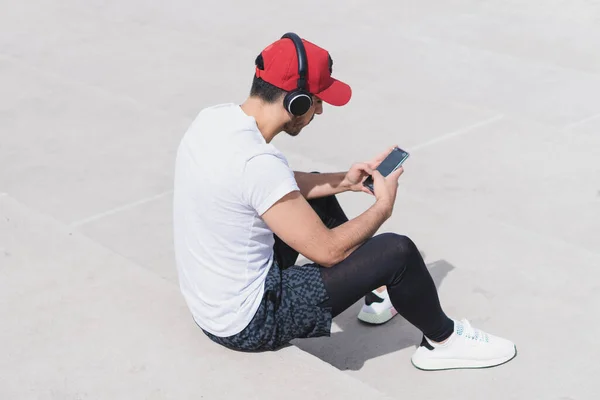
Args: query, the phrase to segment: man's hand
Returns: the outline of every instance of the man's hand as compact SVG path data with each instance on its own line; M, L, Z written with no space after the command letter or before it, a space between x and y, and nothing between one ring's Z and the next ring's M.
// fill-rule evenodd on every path
M364 192L373 195L370 190L363 186L363 182L368 176L373 174L373 172L379 165L396 146L396 144L383 152L370 161L361 163L355 163L346 174L342 183L348 190L356 192Z
M373 174L374 186L374 194L378 203L380 203L389 214L385 215L389 218L392 214L398 188L398 180L404 171L402 167L400 167L385 178L376 169Z
M362 183L367 177L373 173L373 169L371 168L369 163L354 163L346 174L342 183L342 186L346 187L348 191L358 192L362 191L363 192L371 194L371 193Z

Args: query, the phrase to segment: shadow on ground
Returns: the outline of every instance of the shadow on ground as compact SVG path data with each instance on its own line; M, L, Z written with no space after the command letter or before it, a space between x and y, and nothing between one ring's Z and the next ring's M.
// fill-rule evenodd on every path
M373 326L361 322L356 318L363 303L362 299L334 319L334 322L342 331L332 333L330 337L310 339L299 339L292 342L297 347L317 357L341 370L360 370L368 360L410 347L415 347L421 342L421 335L418 330L399 315L387 323L379 326ZM427 265L429 270L438 289L445 278L455 267L442 259Z

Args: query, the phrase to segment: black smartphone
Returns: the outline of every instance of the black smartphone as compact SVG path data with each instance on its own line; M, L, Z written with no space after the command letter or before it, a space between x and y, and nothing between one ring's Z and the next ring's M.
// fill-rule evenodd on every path
M409 156L409 153L397 147L395 147L390 153L380 164L376 169L385 177L400 167ZM373 183L374 184L372 176L369 176L363 183L371 192L375 192L374 191Z

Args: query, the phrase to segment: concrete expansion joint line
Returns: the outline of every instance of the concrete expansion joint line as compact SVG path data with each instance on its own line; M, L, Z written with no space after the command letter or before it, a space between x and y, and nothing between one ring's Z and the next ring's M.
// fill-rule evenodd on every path
M412 152L450 139L470 132L474 130L482 127L496 122L504 118L504 114L499 114L492 117L475 123L465 127L456 130L445 134L429 141L411 147L410 150Z
M136 207L159 199L173 193L173 190L168 191L144 198L131 203L126 204L91 216L71 223L69 227L78 227L83 225L100 219L120 212L135 208Z
M563 128L566 130L571 130L579 126L592 121L600 118L600 113L599 113L587 117L575 122L568 124Z

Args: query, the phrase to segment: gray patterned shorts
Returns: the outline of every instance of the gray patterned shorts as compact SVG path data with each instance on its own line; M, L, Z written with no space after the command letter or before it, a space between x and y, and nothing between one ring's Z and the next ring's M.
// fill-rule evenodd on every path
M320 275L319 266L312 264L301 266L294 265L283 270L274 262L266 278L264 294L260 305L255 315L247 327L238 334L228 337L219 337L203 331L211 340L228 348L243 351L256 351L273 350L285 346L291 339L317 337L330 335L332 316L330 308L318 306L329 298Z

